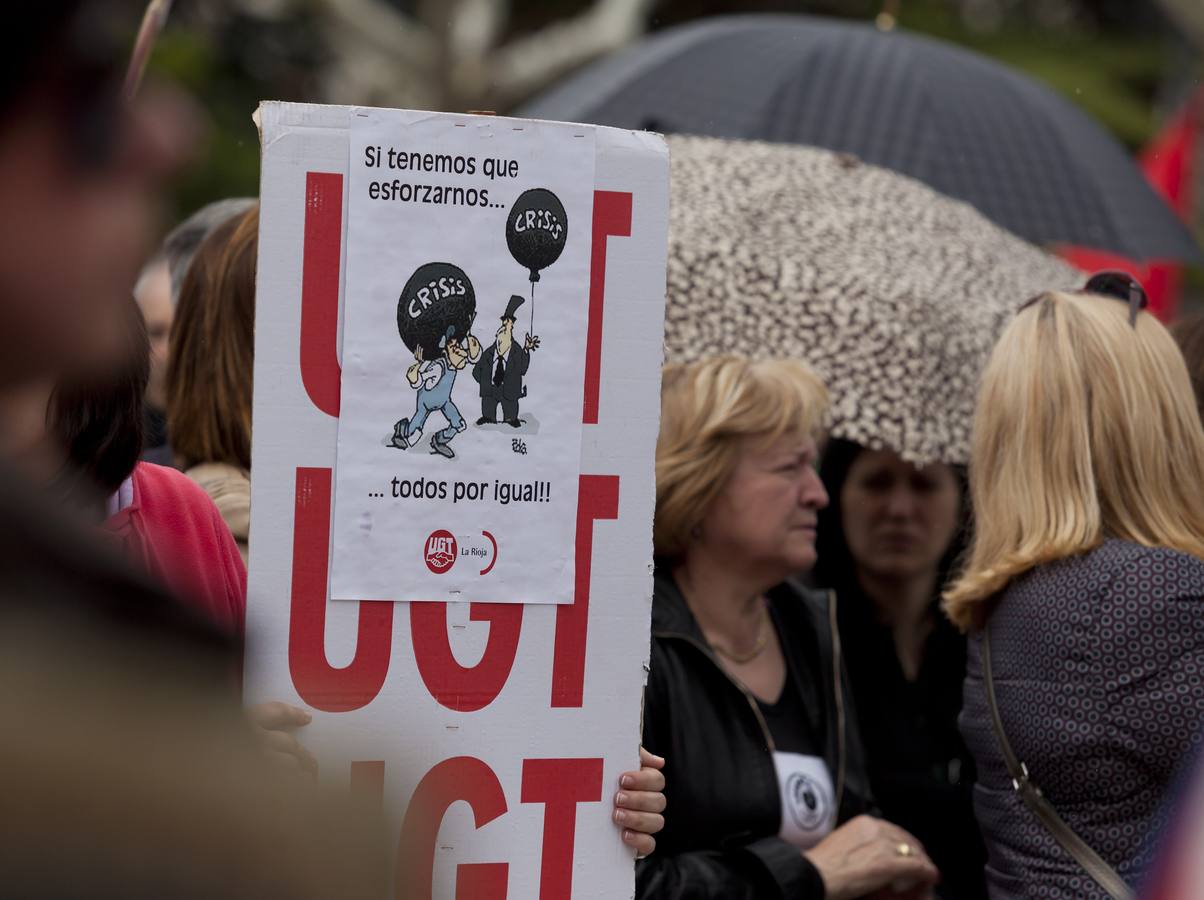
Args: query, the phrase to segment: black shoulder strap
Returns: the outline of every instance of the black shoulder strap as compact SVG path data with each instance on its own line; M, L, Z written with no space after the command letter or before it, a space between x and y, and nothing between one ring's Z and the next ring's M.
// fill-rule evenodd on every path
M1057 841L1114 900L1134 900L1135 895L1115 870L1110 866L1064 822L1030 777L1026 765L1016 757L1004 730L997 704L992 671L989 628L984 628L982 639L981 652L985 685L992 723L1014 788L1020 795L1025 804L1037 817Z

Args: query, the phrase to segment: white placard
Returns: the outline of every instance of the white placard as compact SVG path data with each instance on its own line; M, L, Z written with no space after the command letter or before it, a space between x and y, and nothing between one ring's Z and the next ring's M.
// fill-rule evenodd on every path
M573 597L573 541L581 441L595 136L593 127L395 110L357 109L352 113L342 394L336 473L332 596L337 599L458 600L477 602L566 603Z
M580 230L589 236L590 263L585 400L576 411L584 423L579 458L578 514L572 525L576 570L571 605L357 602L329 600L333 500L342 377L338 348L349 237L351 108L270 102L259 109L263 159L256 309L252 505L244 695L246 704L278 699L311 710L314 720L296 735L318 759L320 779L375 796L384 805L403 878L395 894L430 900L526 900L537 897L612 900L634 894L633 858L611 818L620 773L638 766L641 698L649 655L654 450L658 426L668 200L668 159L663 140L649 133L597 128L592 204Z

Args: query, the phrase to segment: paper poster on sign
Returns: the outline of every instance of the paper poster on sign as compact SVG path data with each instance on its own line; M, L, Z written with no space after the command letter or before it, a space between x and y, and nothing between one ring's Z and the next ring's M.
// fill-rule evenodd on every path
M337 451L331 593L335 599L414 601L447 600L552 604L571 602L574 576L573 541L580 470L595 133L587 126L363 108L351 115L347 249L341 401Z

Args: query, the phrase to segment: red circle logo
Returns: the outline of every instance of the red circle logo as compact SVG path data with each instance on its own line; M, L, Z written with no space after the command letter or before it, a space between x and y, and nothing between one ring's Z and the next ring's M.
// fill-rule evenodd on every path
M425 562L430 571L435 574L442 574L450 570L456 560L458 553L457 543L454 535L447 530L437 530L429 535L425 543Z

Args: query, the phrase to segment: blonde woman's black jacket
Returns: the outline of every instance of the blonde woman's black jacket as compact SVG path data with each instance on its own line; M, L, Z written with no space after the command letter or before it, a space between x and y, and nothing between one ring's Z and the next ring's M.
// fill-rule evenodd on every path
M797 848L780 839L781 800L772 755L772 739L754 697L731 679L719 665L666 568L658 568L653 602L651 664L645 700L643 740L647 749L666 758L667 828L658 837L658 851L637 865L638 900L810 900L824 897L822 878ZM868 782L836 636L835 621L827 596L788 581L770 592L770 608L796 689L803 700L836 788L839 824L870 809Z

